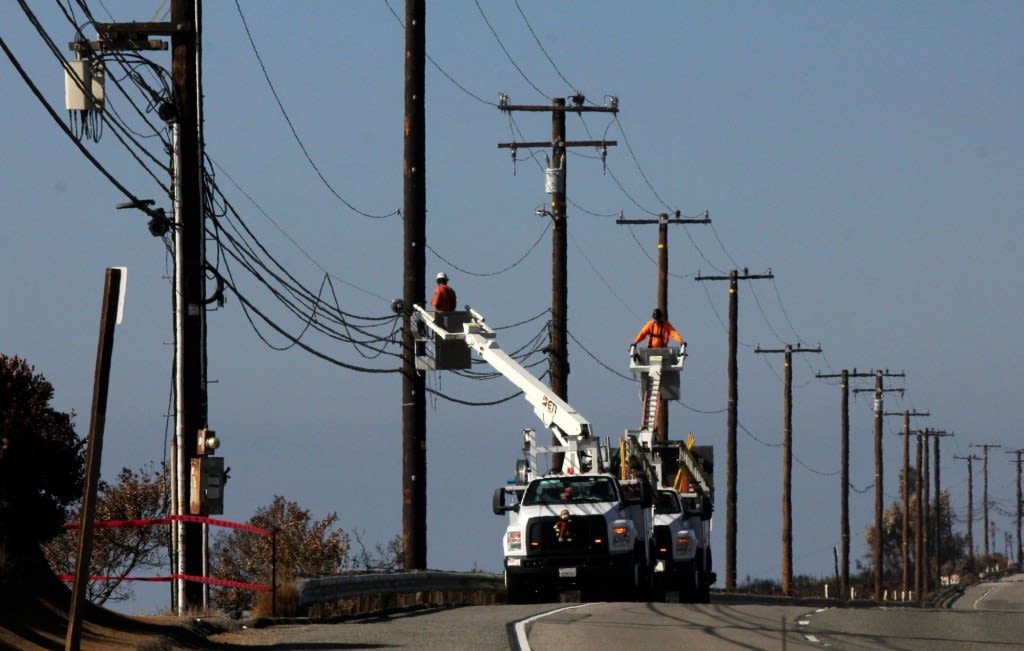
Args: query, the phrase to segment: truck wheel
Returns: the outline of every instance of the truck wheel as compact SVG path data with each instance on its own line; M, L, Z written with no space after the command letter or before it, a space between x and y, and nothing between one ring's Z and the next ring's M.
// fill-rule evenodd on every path
M702 571L698 576L696 603L710 603L710 584L704 578L705 574L709 575L712 571L712 558L710 549L705 549L703 555Z
M698 599L698 593L700 582L698 564L694 561L683 563L679 576L679 599L681 603L695 603Z
M533 591L526 586L522 580L510 575L505 571L505 583L507 595L507 600L509 604L523 604L532 603L534 595Z
M644 564L640 552L635 550L629 567L623 573L616 590L617 593L616 598L623 601L633 601L639 598L643 579L642 575Z

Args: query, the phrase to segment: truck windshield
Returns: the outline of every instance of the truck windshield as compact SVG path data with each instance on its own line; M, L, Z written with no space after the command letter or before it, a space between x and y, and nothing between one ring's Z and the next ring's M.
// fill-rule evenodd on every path
M609 477L599 477L579 476L577 477L558 477L539 479L528 486L523 499L523 505L609 502L619 500L614 480Z
M655 514L669 514L680 513L682 510L680 506L679 501L674 493L669 491L658 491L655 507Z

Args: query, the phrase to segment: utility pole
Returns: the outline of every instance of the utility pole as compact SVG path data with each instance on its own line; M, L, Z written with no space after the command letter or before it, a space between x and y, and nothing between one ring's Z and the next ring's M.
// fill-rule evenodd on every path
M972 460L981 460L981 458L973 455L963 456L954 455L955 459L967 460L968 478L968 494L967 517L967 535L968 555L973 570L973 565L975 553L973 534L973 473Z
M927 574L925 564L925 508L923 504L925 500L925 486L928 482L922 469L923 461L928 459L927 449L923 454L922 445L928 445L928 438L925 434L927 430L918 430L918 441L916 441L916 476L914 480L914 486L916 493L916 510L913 527L914 539L913 556L914 560L913 569L913 589L918 595L918 600L924 602L927 589L926 580Z
M566 161L566 148L583 146L599 148L604 156L607 147L617 145L616 141L597 140L589 141L567 141L565 133L565 116L567 112L597 112L618 114L618 99L613 97L608 106L584 106L585 98L580 93L571 97L572 106L567 106L565 98L553 98L551 106L510 104L507 96L503 92L499 97L499 109L504 112L550 112L552 119L552 136L550 141L498 143L498 148L511 148L514 160L518 148L552 147L551 166L546 169L546 190L551 196L551 209L539 211L552 219L552 314L549 349L549 371L552 392L564 400L568 400L567 297L567 268ZM561 468L562 453L552 454L552 468ZM553 435L552 442L557 445L557 440Z
M402 508L404 570L421 570L427 567L426 528L426 421L425 376L415 368L415 334L411 325L414 304L421 303L424 297L425 255L426 246L425 207L425 0L406 0L405 34L404 153L403 191L404 252L403 349L402 396L403 433Z
M822 348L803 348L799 342L795 347L786 343L783 349L762 349L758 346L754 353L781 353L785 354L784 371L784 443L783 480L783 512L782 535L783 550L782 567L782 593L786 596L791 596L793 575L792 560L792 510L791 489L792 467L792 353L822 353Z
M988 453L990 448L997 448L1002 446L998 444L969 444L969 447L976 447L983 448L983 508L984 530L984 554L987 558L990 554L989 494L988 493ZM986 558L986 564L989 559Z
M843 566L840 581L840 594L845 598L849 595L850 563L849 556L850 546L849 493L849 377L871 377L875 373L860 373L854 368L852 372L844 368L839 374L816 374L817 378L839 378L841 391L841 469L840 473L841 493L841 541L843 560Z
M200 0L172 0L170 10L171 21L166 23L94 23L100 41L73 43L72 48L105 51L136 50L165 50L167 43L149 39L151 35L171 37L171 94L157 112L169 125L172 135L175 285L175 437L171 453L172 514L177 516L204 513L202 490L205 470L199 444L207 431L208 410L206 376L206 292L205 225L203 182L202 96L199 78ZM177 577L172 594L178 615L204 606L205 586L198 580L206 575L204 524L176 521L172 525L172 561ZM159 221L165 218L141 202L119 207L137 207Z
M909 525L910 512L909 493L909 443L911 434L910 427L910 418L931 416L929 412L919 412L915 409L914 411L904 410L902 414L904 419L903 442L903 463L901 489L901 496L903 504L901 535L902 576L901 589L905 594L910 588L910 582ZM887 412L883 415L900 415L900 412Z
M942 437L953 436L951 432L933 430L934 442L934 468L935 498L934 537L935 543L934 547L936 586L941 586L942 548L942 517L941 494L941 484L940 480L941 466L940 441Z
M1017 481L1016 488L1016 524L1017 562L1018 572L1024 564L1024 547L1022 547L1021 533L1022 523L1022 504L1022 454L1024 454L1024 449L1006 450L1005 452L1016 456L1016 477Z
M728 378L727 459L726 538L725 561L726 571L725 586L726 591L736 591L737 518L737 437L738 415L738 366L737 362L738 342L738 280L773 279L774 277L770 270L764 274L749 274L747 268L742 268L742 276L737 269L731 270L728 276L703 276L698 272L695 281L729 280Z
M668 224L710 224L709 211L705 211L704 218L680 218L680 211L676 210L674 218L669 218L668 214L660 213L657 220L647 219L625 219L620 216L615 223L622 225L639 224L657 224L659 228L659 235L658 248L659 252L658 267L657 306L665 316L665 320L669 320L668 299ZM656 409L657 421L655 428L656 439L663 442L668 440L668 405L666 400L659 394L659 404Z
M874 579L874 596L875 600L881 600L883 589L884 510L883 475L883 457L882 434L884 406L884 393L889 392L898 392L902 395L904 388L884 389L884 377L904 377L903 373L891 373L879 370L875 374L876 378L874 392L874 419L875 441L874 445L875 457L875 513L876 535L874 551L875 574ZM854 389L854 394L870 389Z

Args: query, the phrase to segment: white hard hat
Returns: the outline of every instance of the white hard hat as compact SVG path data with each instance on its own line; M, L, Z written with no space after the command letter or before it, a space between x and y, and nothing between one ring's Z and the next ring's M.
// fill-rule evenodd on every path
M447 281L448 279L447 275L443 272L439 272L436 276L437 281L438 280L443 280Z

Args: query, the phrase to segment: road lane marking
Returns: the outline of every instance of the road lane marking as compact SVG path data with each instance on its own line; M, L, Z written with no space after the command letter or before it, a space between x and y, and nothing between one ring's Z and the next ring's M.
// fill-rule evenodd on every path
M586 603L582 604L578 604L538 614L529 618L520 621L515 624L516 640L520 651L531 651L526 632L526 626L532 622L548 616L571 610L594 605L593 603Z

